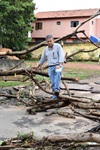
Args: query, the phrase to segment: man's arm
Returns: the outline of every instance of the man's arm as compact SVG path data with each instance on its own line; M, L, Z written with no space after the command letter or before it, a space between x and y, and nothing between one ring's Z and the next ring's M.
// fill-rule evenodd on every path
M35 68L35 69L42 68L43 63L47 60L46 59L45 51L44 51L38 64Z
M45 51L44 51L39 62L39 65L43 65L43 64L46 60L46 56Z
M60 44L59 46L59 67L62 67L64 63L64 52L62 47L61 46Z

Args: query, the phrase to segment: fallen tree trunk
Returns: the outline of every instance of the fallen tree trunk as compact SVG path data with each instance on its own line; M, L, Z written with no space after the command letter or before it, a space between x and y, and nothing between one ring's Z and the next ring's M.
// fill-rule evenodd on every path
M18 75L27 75L26 71L27 71L33 74L34 75L39 75L47 77L49 77L48 73L47 72L43 72L37 71L29 67L25 67L27 68L22 68L11 70L1 70L0 72L0 76L15 76L15 74ZM78 79L76 78L63 77L60 79L66 80L78 82Z
M88 109L100 109L100 104L99 103L91 102L87 104L88 103L84 104L86 103L82 103L72 102L73 105L79 108Z
M100 135L99 134L89 133L83 133L75 134L77 133L73 134L67 134L64 136L51 136L47 137L49 141L53 143L58 142L93 142L100 143Z
M90 111L90 114L96 116L100 116L100 112L94 111Z
M74 113L76 113L80 115L89 119L91 119L96 121L100 121L100 117L91 115L90 113L84 113L80 111L75 109L72 107L70 107Z
M20 55L24 55L28 53L30 53L36 50L41 47L45 46L46 45L46 41L42 42L38 44L33 47L32 47L27 50L19 51L13 52L9 52L6 54L10 56L14 55L19 56ZM58 39L57 39L53 41L58 42L64 39L69 38L73 36L74 36L79 33L83 33L85 31L83 30L79 31L76 31L70 34L64 36Z

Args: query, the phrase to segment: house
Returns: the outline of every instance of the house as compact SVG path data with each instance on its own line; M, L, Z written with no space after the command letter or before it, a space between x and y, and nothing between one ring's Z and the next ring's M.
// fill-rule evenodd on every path
M57 11L39 12L36 15L37 20L33 23L34 29L32 33L32 41L37 43L41 42L45 40L45 36L48 34L52 34L56 40L56 38L58 38L62 37L68 34L72 33L79 24L87 19L91 16L95 14L99 9L82 9L78 10L71 10ZM100 16L97 16L80 27L79 30L85 30L85 32L89 38L92 35L96 37L100 38ZM70 38L65 40L64 42L71 42L76 41L76 37L72 37L70 40ZM86 40L86 37L82 34L77 35L84 40Z

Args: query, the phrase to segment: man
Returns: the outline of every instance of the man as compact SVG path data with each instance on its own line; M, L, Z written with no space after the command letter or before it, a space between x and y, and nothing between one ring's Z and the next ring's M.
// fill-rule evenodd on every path
M64 53L62 48L60 44L56 43L54 43L54 39L52 35L47 35L46 38L47 45L43 53L39 62L39 65L35 68L38 68L42 66L45 61L47 61L48 71L48 72L50 79L52 87L52 90L53 94L54 94L52 98L55 99L58 97L60 90L60 89L61 73L63 68L64 60Z

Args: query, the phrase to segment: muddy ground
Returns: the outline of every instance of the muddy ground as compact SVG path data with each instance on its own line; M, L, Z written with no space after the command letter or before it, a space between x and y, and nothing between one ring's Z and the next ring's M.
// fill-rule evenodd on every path
M49 136L58 135L64 135L68 133L79 133L86 132L94 128L95 127L100 126L100 122L98 122L76 115L76 119L66 118L57 114L54 114L50 116L46 116L46 112L42 112L38 113L35 115L30 115L27 113L25 104L19 102L14 99L15 98L9 99L1 96L0 99L0 140L5 140L14 137L19 133L28 133L32 131L34 132L35 137L40 138ZM77 83L70 82L66 82L69 89L72 94L75 95L92 98L96 100L100 100L100 79L99 75L88 79L82 80L77 84ZM6 94L14 94L16 87L15 89L13 88L8 87L0 89L0 92L2 92ZM37 95L35 96L40 96L49 98L52 96L40 90L37 90L35 94ZM97 67L97 70L100 69L100 64L94 65L89 65L83 66L77 63L77 65L77 67L87 67L87 69ZM84 148L83 149L82 147L77 150L100 150L100 147ZM68 63L66 67L75 67L76 65L76 64L72 63ZM70 111L68 107L62 107L64 108L59 108L62 110ZM58 150L63 150L59 146ZM64 150L68 150L68 148L63 148ZM54 147L50 149L51 150L55 149L54 148ZM52 109L51 109L47 111L52 111ZM100 131L97 132L100 134ZM44 150L42 149L37 149L40 150ZM63 93L63 91L60 92Z

